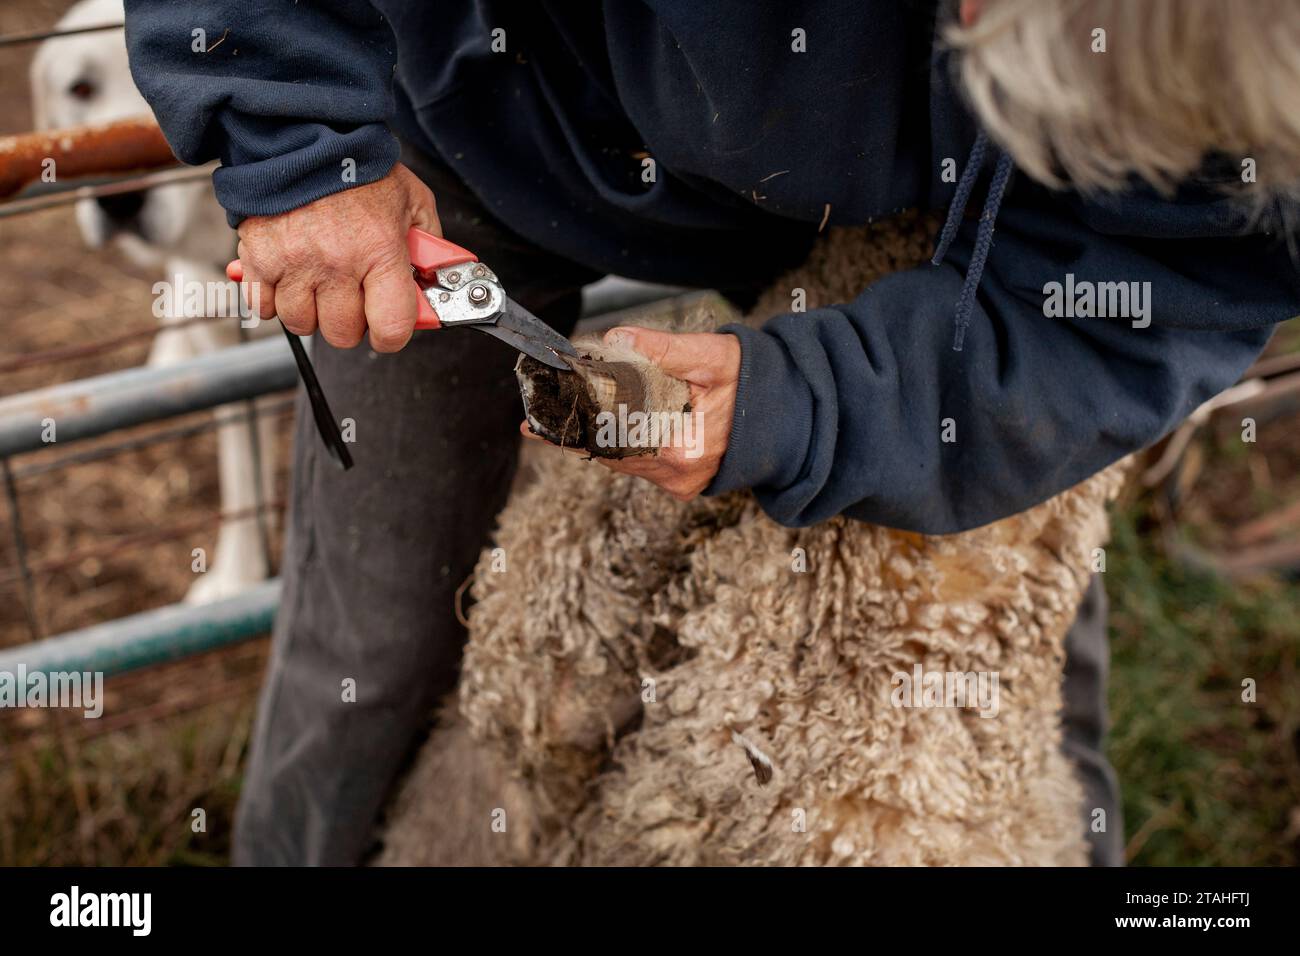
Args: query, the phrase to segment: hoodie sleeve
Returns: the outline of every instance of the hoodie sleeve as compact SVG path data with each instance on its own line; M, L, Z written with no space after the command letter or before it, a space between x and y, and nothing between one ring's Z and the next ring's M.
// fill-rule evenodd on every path
M940 535L976 527L1036 505L1166 434L1201 403L1235 383L1265 346L1276 324L1300 313L1300 294L1285 242L1267 234L1241 235L1242 220L1223 199L1181 206L1150 197L1099 207L1025 183L1007 196L961 352L953 350L954 313L974 241L974 223L965 223L945 262L888 275L848 304L774 318L761 329L729 325L742 344L740 381L729 449L707 494L752 487L763 509L782 525L805 526L838 514L906 530ZM1136 283L1129 318L1071 317L1049 283Z
M172 149L183 162L196 165L218 158L222 165L214 174L215 193L233 227L248 216L279 214L350 187L382 179L396 162L399 146L385 124L393 112L394 41L388 24L366 0L260 0L252 5L244 0L126 0L126 37L133 79L153 110Z

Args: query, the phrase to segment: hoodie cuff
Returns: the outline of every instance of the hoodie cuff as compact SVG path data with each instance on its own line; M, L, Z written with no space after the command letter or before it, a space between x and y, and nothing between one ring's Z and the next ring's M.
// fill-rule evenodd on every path
M232 143L234 156L214 172L213 181L216 198L226 211L229 224L233 229L246 217L277 215L308 204L325 196L382 179L397 162L400 150L397 140L383 124L367 124L343 133L324 126L295 127L291 139L303 143L290 151L265 159L240 162L237 142ZM349 160L355 164L345 181L345 163Z
M780 339L763 331L731 323L718 331L734 335L739 339L742 352L735 408L727 449L718 472L703 493L710 496L740 489L783 489L793 484L803 472L812 430L813 396L810 387Z

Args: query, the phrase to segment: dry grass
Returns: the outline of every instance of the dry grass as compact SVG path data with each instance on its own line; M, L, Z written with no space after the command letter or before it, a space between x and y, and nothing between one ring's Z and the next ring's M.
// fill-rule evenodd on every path
M228 858L231 826L253 714L255 693L265 661L265 641L256 642L108 682L105 718L90 722L60 711L16 711L17 719L0 720L0 865L104 865L223 864ZM196 833L194 810L203 810L206 829Z

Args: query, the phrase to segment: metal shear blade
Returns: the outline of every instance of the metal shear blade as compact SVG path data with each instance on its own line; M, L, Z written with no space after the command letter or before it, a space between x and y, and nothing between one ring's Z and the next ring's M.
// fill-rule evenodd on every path
M504 308L491 323L476 324L472 327L498 338L517 350L549 366L569 372L572 368L561 356L579 356L568 340L512 299L506 298Z

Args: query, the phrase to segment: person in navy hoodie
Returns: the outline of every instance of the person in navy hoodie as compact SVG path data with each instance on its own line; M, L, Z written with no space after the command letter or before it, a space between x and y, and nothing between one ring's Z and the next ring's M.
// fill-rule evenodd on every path
M605 274L720 289L742 304L805 254L824 225L856 225L909 208L948 210L932 264L880 279L852 301L704 336L614 330L700 392L705 452L614 464L681 498L749 488L773 520L798 527L837 515L935 535L965 530L1029 508L1158 439L1244 372L1280 323L1300 312L1300 287L1287 241L1300 169L1300 127L1294 120L1300 8L1289 0L1262 0L1247 7L1189 1L861 0L420 3L410 0L126 1L132 74L183 162L221 161L213 179L265 317L336 347L315 349L318 372L338 416L355 422L354 470L332 470L300 408L281 610L237 823L235 863L354 863L364 858L386 793L439 695L453 685L463 634L451 610L509 488L517 457L519 407L510 351L480 335L411 335L416 315L403 236L411 225L446 236L492 264L513 296L565 334L574 326L581 286ZM1095 863L1122 862L1115 778L1100 750L1105 720L1104 596L1095 580L1067 645L1065 743L1109 825L1091 836ZM958 441L942 441L942 420L955 420ZM339 700L350 677L356 702Z

